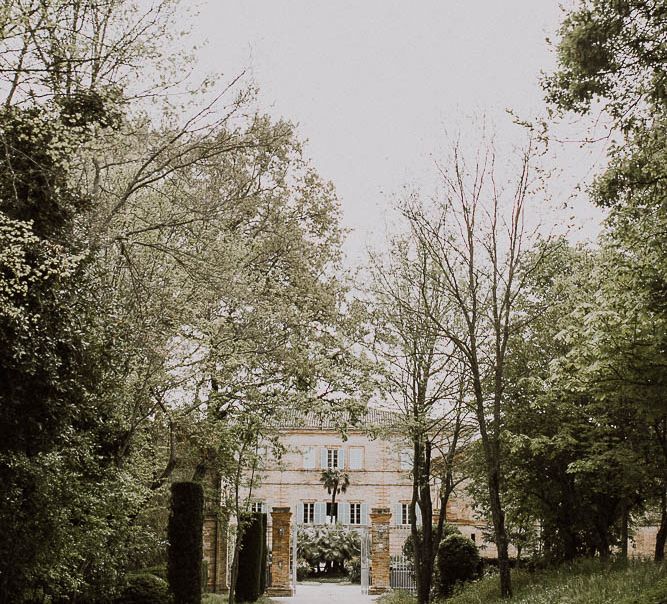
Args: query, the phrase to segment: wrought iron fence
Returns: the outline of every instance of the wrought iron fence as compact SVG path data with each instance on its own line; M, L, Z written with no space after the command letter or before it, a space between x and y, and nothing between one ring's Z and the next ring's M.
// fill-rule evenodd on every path
M390 587L393 589L407 591L411 593L416 593L416 582L413 565L405 555L392 555L390 561Z

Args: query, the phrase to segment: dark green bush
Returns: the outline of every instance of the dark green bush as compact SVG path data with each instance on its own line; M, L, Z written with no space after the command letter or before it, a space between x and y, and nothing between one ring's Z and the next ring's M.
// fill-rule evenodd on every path
M350 583L357 583L357 584L361 582L361 560L359 556L355 556L350 560L345 563L345 568L349 577Z
M260 587L259 591L262 595L266 590L266 581L268 558L267 526L267 513L261 513L261 519L262 551L260 563Z
M480 557L476 546L470 539L460 534L451 534L441 541L438 553L439 587L441 595L448 596L452 594L455 585L473 580L479 576Z
M262 533L262 518L260 513L254 513L247 521L243 534L241 550L239 554L238 574L235 592L237 599L242 602L255 602L260 596L261 569L262 563L264 537Z
M412 534L410 534L405 541L402 550L403 555L407 557L410 562L414 564L414 550ZM442 541L448 536L452 534L460 534L460 532L456 526L451 524L445 523L443 527ZM423 535L423 528L418 526L417 532L420 537ZM433 536L436 533L437 527L433 525Z
M152 574L146 573L141 573L128 576L127 585L122 592L121 595L114 600L114 604L168 604L172 602L169 592L168 585L166 581Z
M204 499L202 485L194 482L181 482L172 484L172 500L168 531L169 544L168 553L168 577L170 590L178 604L201 604L202 561L203 553L202 539L203 523L203 503Z

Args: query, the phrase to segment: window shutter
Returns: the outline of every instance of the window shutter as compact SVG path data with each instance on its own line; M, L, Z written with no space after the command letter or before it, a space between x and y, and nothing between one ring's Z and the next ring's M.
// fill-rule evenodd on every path
M362 470L362 449L357 447L353 447L349 449L349 468L352 470Z
M327 467L327 449L322 447L321 452L321 469L326 469Z
M396 525L400 525L402 520L401 517L402 507L400 503L398 504L394 504L392 507L392 519L391 524Z
M350 503L338 503L338 520L341 524L346 525L350 524Z
M314 520L315 524L325 524L326 508L326 502L316 502L314 509Z
M303 524L304 522L304 503L300 501L297 505L297 524Z
M314 469L316 466L316 450L312 447L307 447L304 451L304 469Z
M361 523L364 525L369 526L370 524L369 509L368 504L362 502L361 507Z
M341 470L345 469L344 456L344 449L339 447L338 452L338 463L337 468Z

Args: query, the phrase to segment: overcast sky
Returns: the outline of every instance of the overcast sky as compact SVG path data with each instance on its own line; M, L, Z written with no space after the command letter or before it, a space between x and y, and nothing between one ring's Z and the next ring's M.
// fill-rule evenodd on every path
M201 70L222 72L230 78L245 69L260 89L260 108L298 124L299 136L308 140L306 151L321 175L335 183L342 204L345 226L354 229L345 246L353 262L360 260L366 244L378 245L384 232L388 206L405 185L417 185L430 193L435 185L434 160L447 145L447 136L473 128L471 116L487 114L503 141L519 141L524 134L506 118L507 107L527 118L545 112L539 82L540 70L551 71L556 61L544 38L554 36L562 14L555 0L205 0L194 26L195 35L208 43L199 56ZM565 173L554 186L554 196L564 203L577 185L598 166L603 153L570 144L560 149L557 161ZM579 200L561 217L566 222L572 213L580 233L593 236L600 214Z

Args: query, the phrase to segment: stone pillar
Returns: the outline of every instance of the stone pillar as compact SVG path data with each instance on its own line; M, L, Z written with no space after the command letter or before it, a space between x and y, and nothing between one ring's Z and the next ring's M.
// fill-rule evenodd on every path
M203 549L204 559L207 563L207 591L215 593L228 593L227 576L227 519L219 514L209 513L205 515L203 527Z
M370 515L371 523L371 554L372 584L369 590L369 594L375 595L384 593L390 590L390 560L389 537L389 528L391 517L391 513L389 508L381 507L376 508L372 508Z
M267 595L271 597L291 597L294 592L292 582L292 575L290 571L291 545L291 519L292 513L290 507L273 507L271 512L272 522L272 552L271 573L272 585L267 590Z

